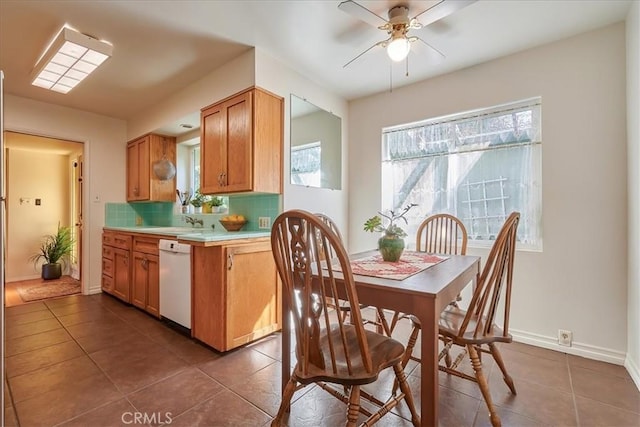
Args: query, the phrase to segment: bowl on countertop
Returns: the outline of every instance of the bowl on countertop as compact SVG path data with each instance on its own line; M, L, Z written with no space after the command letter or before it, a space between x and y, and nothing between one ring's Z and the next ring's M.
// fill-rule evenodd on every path
M240 231L248 221L244 220L240 221L224 220L220 219L219 221L222 226L228 231Z

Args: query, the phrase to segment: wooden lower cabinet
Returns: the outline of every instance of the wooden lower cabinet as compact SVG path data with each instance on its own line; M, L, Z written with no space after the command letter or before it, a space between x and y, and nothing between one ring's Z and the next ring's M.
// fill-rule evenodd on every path
M113 279L113 295L126 302L130 302L130 251L128 250L118 248L114 248L113 251L114 256L113 263L114 272Z
M132 274L132 282L131 303L135 306L140 308L157 317L160 317L159 308L159 257L156 255L152 255L140 252L132 252L133 263Z
M132 261L132 281L131 302L134 306L138 307L159 318L160 317L159 306L159 261L158 238L142 236L135 236L133 240Z
M260 338L281 329L281 288L271 250L270 242L234 244L208 247L194 246L192 254L193 288L193 311L192 336L220 351L227 351Z
M108 231L104 231L103 236L102 259L102 290L119 298L126 302L130 302L130 257L131 237L130 235Z

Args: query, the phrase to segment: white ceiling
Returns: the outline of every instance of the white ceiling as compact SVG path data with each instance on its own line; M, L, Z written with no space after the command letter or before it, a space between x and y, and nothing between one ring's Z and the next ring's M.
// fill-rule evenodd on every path
M404 77L406 63L391 65L382 48L375 47L345 69L343 65L378 41L387 38L386 33L360 21L338 9L339 1L322 0L238 1L168 1L140 0L118 1L44 1L0 0L0 67L5 73L5 93L89 111L117 118L128 119L254 46L275 57L322 86L349 100L388 90L391 82L396 87L469 66L623 20L633 0L481 0L423 29L411 31L444 53L445 59L435 62L423 46L413 45L408 64L409 77ZM113 57L71 92L65 95L31 86L29 76L44 48L65 23L89 35L110 41L114 46ZM435 1L366 0L358 2L386 19L388 9L399 4L409 5L411 17L434 5Z

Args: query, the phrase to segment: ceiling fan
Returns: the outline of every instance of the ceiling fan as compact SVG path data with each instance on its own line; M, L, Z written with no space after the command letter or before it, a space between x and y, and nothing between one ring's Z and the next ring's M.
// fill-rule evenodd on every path
M400 4L389 9L387 20L353 0L347 0L339 3L338 8L360 20L387 32L388 38L376 43L342 66L346 67L372 49L379 46L386 49L388 55L391 60L397 62L404 60L410 52L412 43L420 41L441 56L445 55L418 36L408 34L410 30L418 30L443 18L473 3L478 0L438 0L434 5L410 18L409 14L410 10L408 4Z

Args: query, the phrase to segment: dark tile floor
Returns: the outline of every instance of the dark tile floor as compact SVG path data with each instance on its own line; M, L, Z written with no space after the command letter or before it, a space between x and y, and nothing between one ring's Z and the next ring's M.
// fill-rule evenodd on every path
M69 297L7 308L6 329L6 426L92 426L169 424L173 426L267 426L275 414L280 400L280 335L276 334L240 349L224 354L216 352L176 332L161 322L106 295ZM489 357L483 358L492 393L504 426L640 426L640 393L623 367L520 344L502 345L502 353L516 384L518 395L510 394ZM490 424L479 390L474 383L440 373L440 426L486 426ZM290 426L337 426L344 424L345 410L343 404L316 387L308 387L296 393L289 421ZM405 407L383 418L379 426L409 426ZM418 397L420 368L414 363L408 367L413 393ZM379 379L378 390L389 388L392 382L389 375ZM405 324L398 333L409 333Z

